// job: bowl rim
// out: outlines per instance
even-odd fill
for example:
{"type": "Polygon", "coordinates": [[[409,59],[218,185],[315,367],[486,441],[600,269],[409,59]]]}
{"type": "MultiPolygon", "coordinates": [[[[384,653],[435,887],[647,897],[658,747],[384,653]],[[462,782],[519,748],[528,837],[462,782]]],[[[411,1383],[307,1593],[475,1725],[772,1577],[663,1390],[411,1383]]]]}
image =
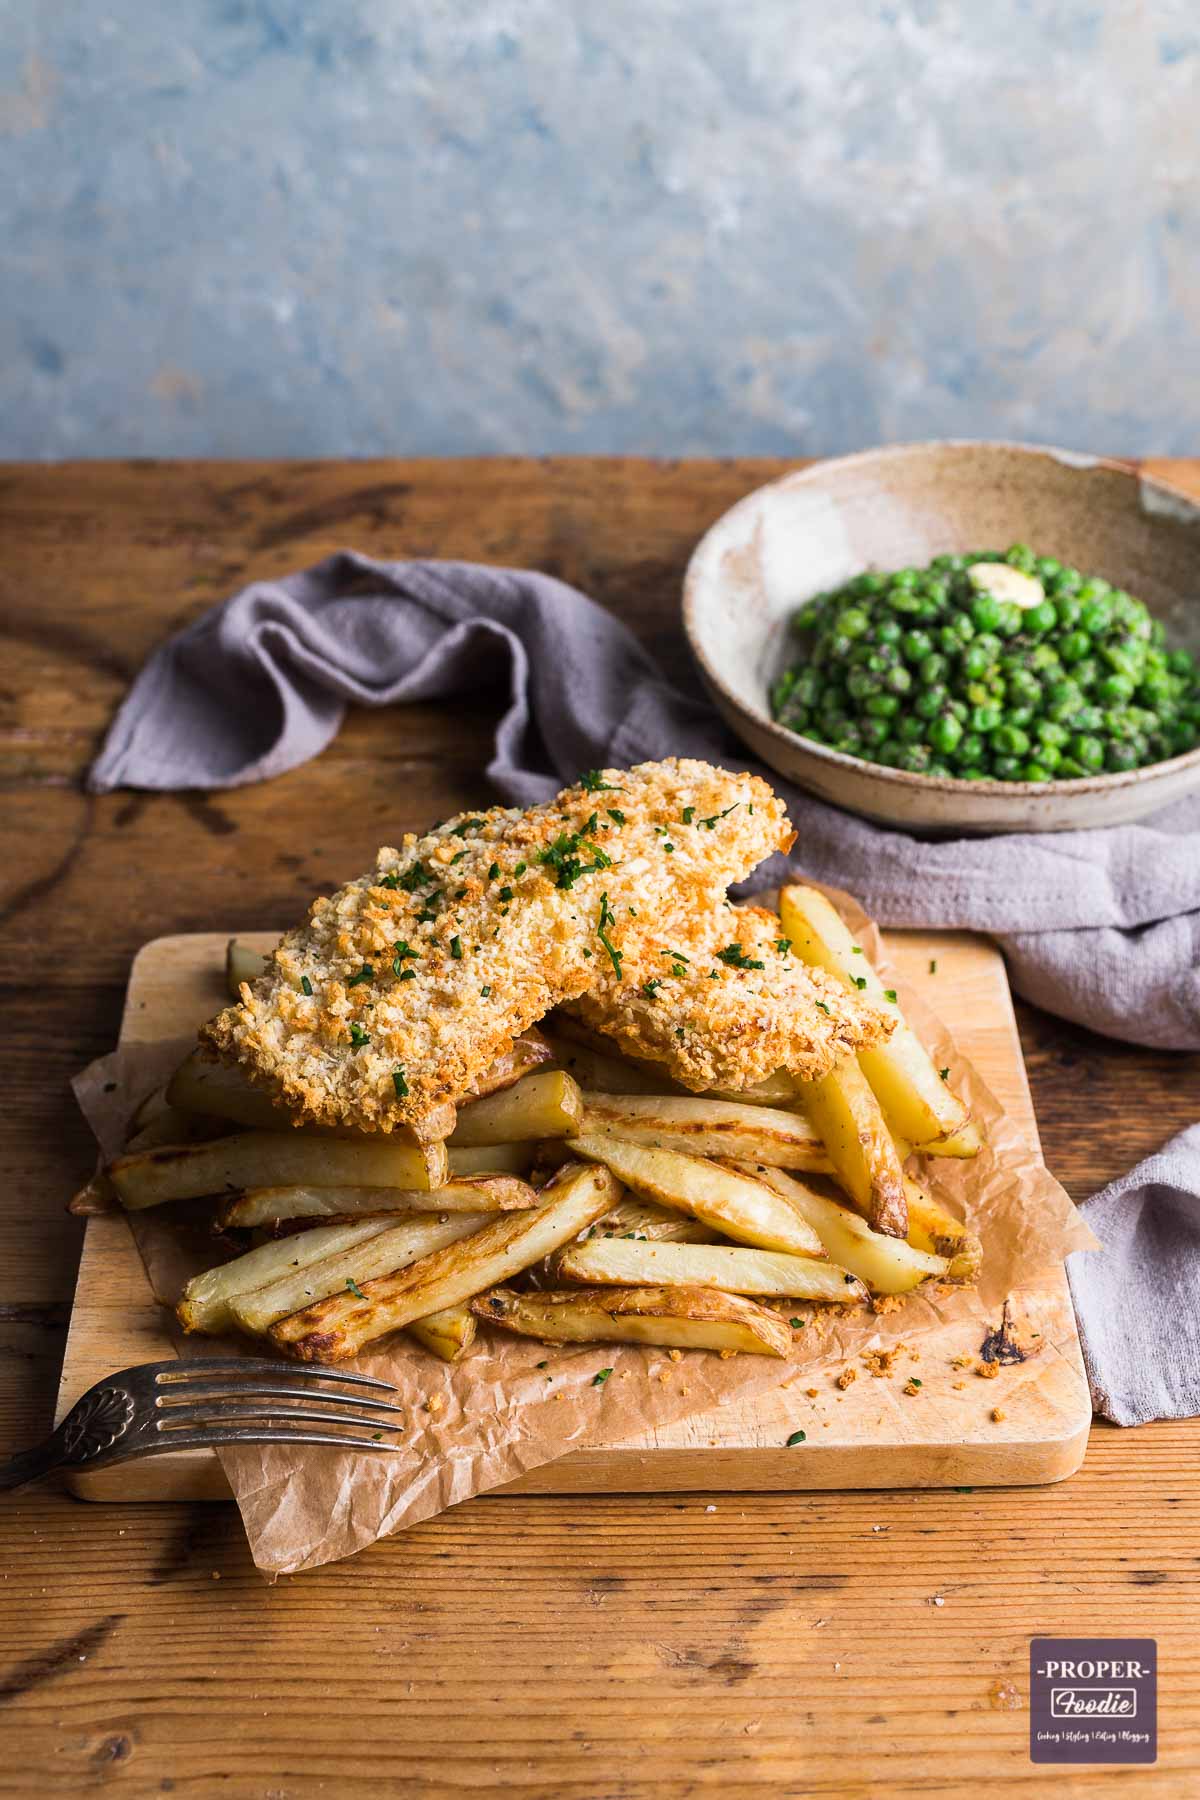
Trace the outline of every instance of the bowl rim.
{"type": "Polygon", "coordinates": [[[1200,744],[1177,756],[1131,770],[1040,782],[985,780],[930,775],[897,769],[824,746],[777,723],[768,713],[734,693],[713,666],[702,645],[695,617],[695,593],[698,561],[709,539],[737,513],[749,510],[769,489],[794,484],[823,472],[869,461],[898,460],[936,450],[960,450],[1013,452],[1055,462],[1075,472],[1110,471],[1153,488],[1192,513],[1200,525],[1200,501],[1177,485],[1145,473],[1135,461],[1013,440],[953,439],[917,440],[865,449],[837,457],[817,458],[799,465],[749,491],[712,522],[692,550],[683,578],[682,621],[689,646],[707,682],[737,713],[743,714],[783,746],[839,768],[903,788],[1025,803],[1034,797],[1071,796],[1099,791],[1115,792],[1171,772],[1200,767],[1200,744]]]}

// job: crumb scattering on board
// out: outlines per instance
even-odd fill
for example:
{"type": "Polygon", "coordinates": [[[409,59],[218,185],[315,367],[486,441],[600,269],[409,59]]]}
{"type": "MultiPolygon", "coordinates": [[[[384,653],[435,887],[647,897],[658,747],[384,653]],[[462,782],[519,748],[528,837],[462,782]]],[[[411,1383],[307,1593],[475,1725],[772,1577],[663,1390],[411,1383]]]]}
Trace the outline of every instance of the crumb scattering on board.
{"type": "Polygon", "coordinates": [[[836,1378],[836,1386],[844,1391],[857,1379],[857,1371],[853,1366],[847,1365],[836,1378]]]}
{"type": "Polygon", "coordinates": [[[986,1362],[980,1361],[977,1366],[977,1374],[983,1379],[994,1379],[998,1377],[1000,1370],[999,1364],[992,1362],[986,1362]]]}

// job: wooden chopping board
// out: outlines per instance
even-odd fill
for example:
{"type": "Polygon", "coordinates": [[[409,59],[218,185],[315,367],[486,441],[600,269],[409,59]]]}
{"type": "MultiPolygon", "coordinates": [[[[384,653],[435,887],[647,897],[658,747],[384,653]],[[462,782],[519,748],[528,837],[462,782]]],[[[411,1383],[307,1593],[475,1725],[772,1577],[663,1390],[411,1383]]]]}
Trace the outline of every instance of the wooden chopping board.
{"type": "MultiPolygon", "coordinates": [[[[979,1357],[979,1323],[965,1320],[922,1340],[920,1398],[906,1397],[899,1380],[858,1379],[843,1392],[835,1384],[836,1369],[813,1375],[816,1397],[804,1397],[804,1454],[784,1446],[797,1421],[796,1396],[764,1393],[617,1445],[575,1451],[511,1484],[505,1492],[539,1493],[929,1487],[1038,1484],[1062,1480],[1081,1466],[1092,1409],[1064,1270],[1060,1267],[1019,1295],[1019,1306],[1046,1346],[1039,1355],[991,1382],[950,1368],[955,1355],[979,1357]]],[[[990,944],[967,934],[887,933],[888,951],[904,980],[921,989],[1039,1155],[1037,1130],[1002,958],[990,944]]],[[[88,1387],[115,1370],[173,1355],[170,1338],[122,1214],[91,1216],[87,1224],[58,1398],[59,1419],[88,1387]]],[[[225,933],[165,937],[146,944],[133,963],[121,1033],[122,1044],[185,1034],[218,1009],[224,998],[225,933]]],[[[228,1499],[229,1491],[213,1453],[183,1451],[67,1478],[72,1491],[85,1499],[118,1501],[228,1499]]],[[[244,940],[263,951],[274,947],[278,934],[264,933],[244,940]]]]}

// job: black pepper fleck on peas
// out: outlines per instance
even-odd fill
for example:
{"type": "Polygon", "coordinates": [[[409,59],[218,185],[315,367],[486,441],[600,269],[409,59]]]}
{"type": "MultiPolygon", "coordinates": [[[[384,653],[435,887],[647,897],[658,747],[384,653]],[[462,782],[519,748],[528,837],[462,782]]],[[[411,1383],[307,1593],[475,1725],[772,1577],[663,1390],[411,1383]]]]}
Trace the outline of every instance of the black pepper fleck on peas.
{"type": "Polygon", "coordinates": [[[800,607],[792,623],[801,652],[771,690],[772,713],[778,722],[810,740],[884,766],[957,779],[1044,782],[1133,769],[1184,753],[1200,743],[1200,669],[1189,650],[1166,648],[1163,625],[1131,594],[1018,543],[1004,553],[989,551],[935,557],[927,568],[866,573],[800,607]]]}

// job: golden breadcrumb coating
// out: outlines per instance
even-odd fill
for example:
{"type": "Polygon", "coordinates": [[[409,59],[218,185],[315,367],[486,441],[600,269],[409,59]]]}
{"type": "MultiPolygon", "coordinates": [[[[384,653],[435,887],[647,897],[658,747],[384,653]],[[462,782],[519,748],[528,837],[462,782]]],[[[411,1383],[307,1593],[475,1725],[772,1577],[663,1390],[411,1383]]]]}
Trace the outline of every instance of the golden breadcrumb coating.
{"type": "Polygon", "coordinates": [[[803,1080],[818,1078],[846,1056],[882,1040],[892,1029],[892,1020],[863,995],[849,993],[836,979],[801,962],[792,952],[777,914],[756,906],[734,907],[724,900],[708,910],[662,916],[659,932],[644,942],[636,962],[627,960],[624,980],[617,983],[606,969],[590,992],[578,996],[567,1009],[618,1044],[626,1054],[661,1064],[680,1083],[697,1092],[714,1087],[743,1089],[781,1068],[803,1080]]]}
{"type": "Polygon", "coordinates": [[[641,939],[661,915],[710,914],[730,883],[747,875],[764,857],[792,842],[785,809],[763,780],[690,760],[671,759],[623,771],[594,772],[543,806],[467,813],[379,853],[375,870],[312,904],[307,922],[284,937],[261,976],[201,1031],[201,1041],[273,1093],[299,1119],[385,1131],[419,1121],[441,1103],[460,1099],[523,1031],[630,959],[642,966],[641,939]]]}

